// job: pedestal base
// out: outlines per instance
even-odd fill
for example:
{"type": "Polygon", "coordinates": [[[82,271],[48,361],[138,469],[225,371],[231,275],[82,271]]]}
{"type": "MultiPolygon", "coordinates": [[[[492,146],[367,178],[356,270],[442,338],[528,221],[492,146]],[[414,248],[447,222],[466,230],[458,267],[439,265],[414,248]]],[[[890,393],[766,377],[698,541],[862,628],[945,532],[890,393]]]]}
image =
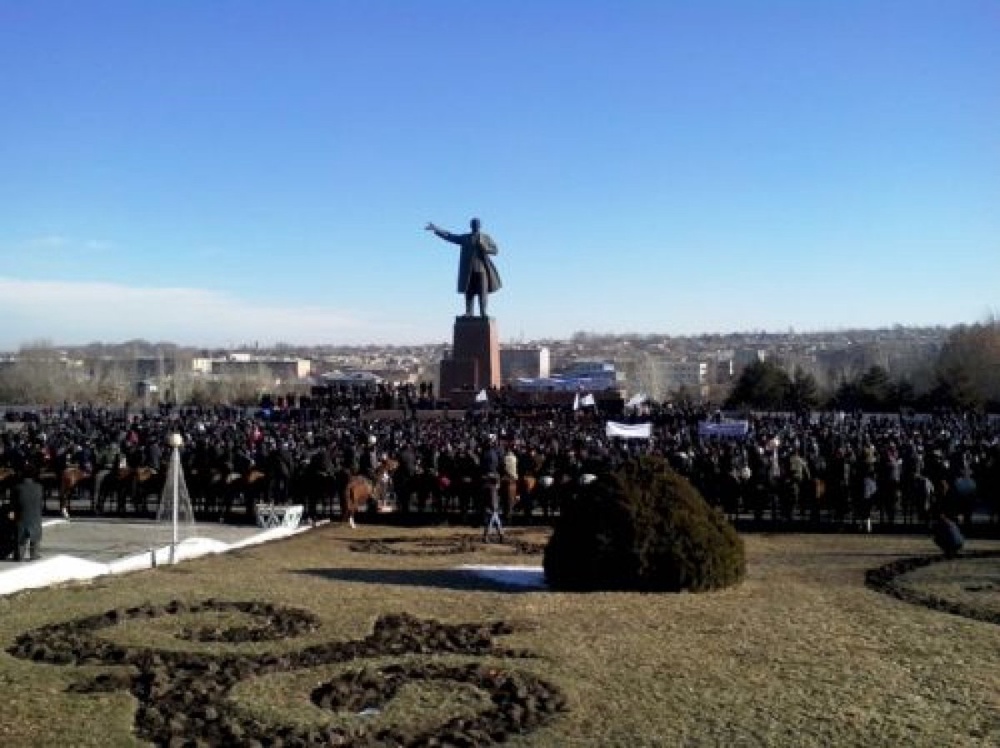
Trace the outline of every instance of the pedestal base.
{"type": "Polygon", "coordinates": [[[489,317],[461,316],[456,318],[453,333],[453,347],[451,357],[441,361],[439,393],[447,399],[456,390],[463,390],[475,392],[500,385],[500,364],[498,334],[495,320],[489,317]]]}

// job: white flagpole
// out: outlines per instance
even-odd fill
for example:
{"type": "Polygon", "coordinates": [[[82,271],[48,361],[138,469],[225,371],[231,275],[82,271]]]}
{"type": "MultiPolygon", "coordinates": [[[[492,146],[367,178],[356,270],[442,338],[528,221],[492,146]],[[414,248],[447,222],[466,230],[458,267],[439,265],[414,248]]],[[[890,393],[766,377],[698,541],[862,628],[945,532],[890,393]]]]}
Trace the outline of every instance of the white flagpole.
{"type": "Polygon", "coordinates": [[[175,447],[171,459],[171,465],[173,473],[172,492],[172,499],[173,503],[172,512],[172,536],[171,555],[171,563],[176,563],[176,548],[178,541],[179,490],[178,485],[179,479],[178,472],[180,468],[179,462],[179,449],[175,447]]]}
{"type": "Polygon", "coordinates": [[[172,485],[172,541],[170,551],[170,564],[176,563],[176,547],[178,543],[179,537],[178,527],[179,523],[179,484],[180,462],[179,450],[183,440],[179,434],[172,434],[169,439],[169,443],[173,448],[173,453],[171,457],[171,469],[173,474],[172,485]]]}

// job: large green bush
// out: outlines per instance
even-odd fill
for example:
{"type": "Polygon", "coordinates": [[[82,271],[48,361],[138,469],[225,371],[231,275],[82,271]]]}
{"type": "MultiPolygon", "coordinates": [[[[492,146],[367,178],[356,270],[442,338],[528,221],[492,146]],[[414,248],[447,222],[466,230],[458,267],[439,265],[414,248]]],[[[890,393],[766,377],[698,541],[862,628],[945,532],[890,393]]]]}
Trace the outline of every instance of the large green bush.
{"type": "Polygon", "coordinates": [[[567,502],[545,551],[544,566],[547,583],[554,589],[579,590],[703,591],[728,586],[743,580],[746,568],[743,540],[720,513],[708,505],[696,489],[658,458],[636,459],[580,488],[575,500],[567,502]]]}

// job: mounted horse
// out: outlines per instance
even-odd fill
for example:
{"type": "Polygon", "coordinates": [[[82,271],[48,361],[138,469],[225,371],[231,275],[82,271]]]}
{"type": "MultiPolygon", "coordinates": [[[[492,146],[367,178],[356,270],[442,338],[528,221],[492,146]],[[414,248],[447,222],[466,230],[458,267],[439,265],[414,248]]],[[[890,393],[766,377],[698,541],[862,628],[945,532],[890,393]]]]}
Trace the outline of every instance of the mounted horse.
{"type": "Polygon", "coordinates": [[[59,509],[63,516],[68,518],[72,498],[78,495],[84,489],[88,489],[93,496],[94,486],[92,482],[93,474],[76,465],[72,465],[65,468],[60,475],[59,500],[59,509]]]}
{"type": "Polygon", "coordinates": [[[18,472],[12,468],[6,467],[0,467],[0,500],[6,500],[11,494],[11,492],[20,480],[20,476],[18,472]]]}
{"type": "Polygon", "coordinates": [[[533,473],[527,473],[519,477],[517,482],[515,499],[511,505],[512,509],[519,507],[526,518],[530,517],[533,512],[536,501],[535,494],[538,484],[538,479],[533,473]]]}
{"type": "Polygon", "coordinates": [[[43,494],[43,510],[48,498],[53,497],[59,498],[61,485],[61,472],[55,472],[51,467],[47,466],[39,471],[37,481],[42,486],[43,494]]]}
{"type": "MultiPolygon", "coordinates": [[[[442,473],[431,469],[420,468],[410,477],[405,490],[405,495],[413,497],[416,503],[416,510],[421,513],[425,512],[429,506],[431,511],[440,513],[444,511],[443,500],[444,495],[450,484],[450,479],[442,473]]],[[[396,496],[400,495],[399,488],[396,496]]]]}
{"type": "Polygon", "coordinates": [[[379,511],[388,501],[384,482],[375,482],[362,475],[355,475],[350,477],[345,488],[341,494],[341,514],[342,520],[346,521],[352,529],[356,527],[355,516],[362,511],[379,511]]]}
{"type": "Polygon", "coordinates": [[[251,520],[255,515],[255,504],[269,499],[270,479],[266,472],[255,468],[251,468],[236,478],[228,481],[223,504],[223,517],[229,517],[234,501],[243,501],[245,516],[251,520]]]}
{"type": "Polygon", "coordinates": [[[335,497],[339,495],[337,471],[327,469],[317,469],[311,466],[307,466],[301,475],[300,486],[306,502],[306,514],[312,521],[323,515],[332,516],[335,497]]]}
{"type": "Polygon", "coordinates": [[[137,467],[120,467],[109,472],[102,484],[95,507],[95,511],[103,511],[106,498],[114,498],[117,512],[122,515],[127,514],[129,501],[131,501],[133,512],[145,514],[149,512],[148,499],[153,495],[159,496],[163,491],[163,484],[166,477],[165,472],[144,465],[137,467]]]}
{"type": "Polygon", "coordinates": [[[374,479],[359,474],[349,475],[340,493],[340,505],[342,521],[346,521],[352,528],[356,527],[355,517],[359,511],[367,511],[373,513],[395,511],[392,473],[399,463],[386,457],[378,466],[375,471],[374,479]]]}
{"type": "Polygon", "coordinates": [[[518,479],[509,477],[505,475],[500,478],[498,489],[501,515],[507,519],[508,523],[512,512],[519,502],[520,490],[520,483],[518,479]]]}

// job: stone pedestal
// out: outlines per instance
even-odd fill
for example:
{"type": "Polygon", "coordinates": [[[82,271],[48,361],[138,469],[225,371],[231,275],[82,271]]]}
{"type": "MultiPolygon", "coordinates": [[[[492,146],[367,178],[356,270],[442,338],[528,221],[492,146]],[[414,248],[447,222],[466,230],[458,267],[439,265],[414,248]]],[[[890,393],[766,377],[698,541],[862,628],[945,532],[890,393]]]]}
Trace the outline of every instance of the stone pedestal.
{"type": "Polygon", "coordinates": [[[488,317],[460,316],[455,319],[451,357],[440,361],[440,384],[439,391],[442,397],[454,399],[456,393],[471,393],[473,396],[484,388],[499,387],[500,379],[499,339],[495,319],[488,317]]]}

